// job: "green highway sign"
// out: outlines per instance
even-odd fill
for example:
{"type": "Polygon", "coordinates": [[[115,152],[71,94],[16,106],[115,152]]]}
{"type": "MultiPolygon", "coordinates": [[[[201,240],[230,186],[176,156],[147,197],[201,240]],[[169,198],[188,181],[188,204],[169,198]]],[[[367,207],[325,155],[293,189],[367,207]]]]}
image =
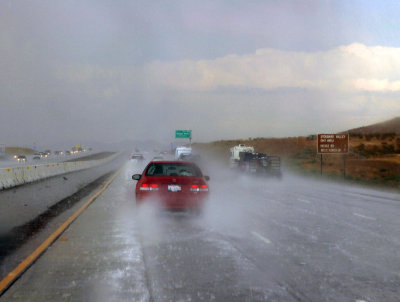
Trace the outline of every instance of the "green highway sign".
{"type": "Polygon", "coordinates": [[[191,130],[176,130],[175,133],[175,137],[178,138],[189,138],[190,140],[191,136],[191,130]]]}

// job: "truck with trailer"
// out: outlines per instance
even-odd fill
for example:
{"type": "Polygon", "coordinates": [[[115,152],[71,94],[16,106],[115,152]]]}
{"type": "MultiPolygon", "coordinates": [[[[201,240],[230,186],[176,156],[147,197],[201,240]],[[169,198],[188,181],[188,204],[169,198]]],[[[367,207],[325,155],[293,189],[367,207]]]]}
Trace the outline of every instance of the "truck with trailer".
{"type": "Polygon", "coordinates": [[[254,147],[241,144],[232,148],[231,147],[230,167],[242,173],[264,176],[269,176],[281,178],[281,160],[279,156],[273,156],[262,153],[254,152],[254,147]]]}

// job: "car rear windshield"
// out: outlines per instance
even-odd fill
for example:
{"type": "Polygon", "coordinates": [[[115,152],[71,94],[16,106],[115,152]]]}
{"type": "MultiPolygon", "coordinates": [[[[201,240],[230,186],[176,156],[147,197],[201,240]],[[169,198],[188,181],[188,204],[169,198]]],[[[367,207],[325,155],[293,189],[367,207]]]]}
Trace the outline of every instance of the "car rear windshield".
{"type": "Polygon", "coordinates": [[[146,172],[146,176],[172,176],[193,177],[201,177],[202,173],[198,167],[192,164],[174,163],[152,163],[148,168],[146,172]]]}

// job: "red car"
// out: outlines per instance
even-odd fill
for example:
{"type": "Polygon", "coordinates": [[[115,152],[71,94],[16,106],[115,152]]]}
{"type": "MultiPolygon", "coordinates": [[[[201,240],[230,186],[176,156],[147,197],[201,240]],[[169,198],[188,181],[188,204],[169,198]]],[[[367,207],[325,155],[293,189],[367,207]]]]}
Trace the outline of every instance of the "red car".
{"type": "Polygon", "coordinates": [[[151,161],[146,167],[142,174],[134,174],[131,179],[137,180],[136,188],[135,192],[137,205],[143,202],[147,199],[158,200],[166,209],[179,210],[189,209],[200,210],[207,198],[209,193],[209,188],[206,182],[210,177],[204,176],[198,166],[192,162],[180,161],[151,161]]]}

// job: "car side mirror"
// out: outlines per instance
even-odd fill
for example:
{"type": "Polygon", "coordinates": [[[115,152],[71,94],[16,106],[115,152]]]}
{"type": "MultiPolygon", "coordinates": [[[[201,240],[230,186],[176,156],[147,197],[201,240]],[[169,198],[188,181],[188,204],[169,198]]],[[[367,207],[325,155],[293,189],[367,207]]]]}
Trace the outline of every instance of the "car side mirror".
{"type": "Polygon", "coordinates": [[[207,181],[211,180],[210,179],[210,177],[206,175],[205,174],[204,179],[207,181]]]}
{"type": "Polygon", "coordinates": [[[139,180],[141,178],[141,174],[134,174],[133,176],[132,174],[132,179],[135,180],[139,180]]]}

